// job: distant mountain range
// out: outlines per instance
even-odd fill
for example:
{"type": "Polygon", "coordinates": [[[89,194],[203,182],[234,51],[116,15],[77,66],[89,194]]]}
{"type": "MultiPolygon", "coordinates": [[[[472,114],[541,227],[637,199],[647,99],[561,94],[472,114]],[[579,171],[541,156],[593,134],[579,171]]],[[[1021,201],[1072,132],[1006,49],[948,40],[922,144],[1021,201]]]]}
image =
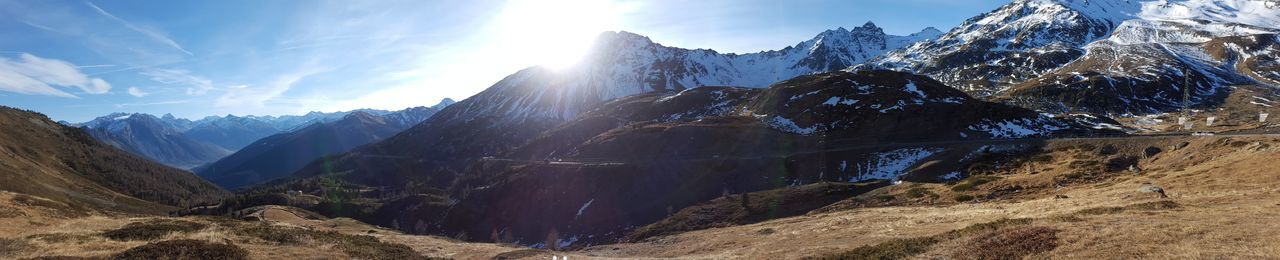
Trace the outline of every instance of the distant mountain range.
{"type": "Polygon", "coordinates": [[[99,140],[138,155],[178,168],[189,169],[220,159],[268,136],[297,130],[312,125],[338,121],[353,113],[365,113],[378,116],[384,116],[395,125],[411,125],[424,120],[440,108],[454,103],[453,99],[445,99],[433,107],[418,107],[397,111],[366,109],[330,113],[314,112],[299,116],[212,116],[193,121],[167,114],[160,117],[139,113],[113,113],[87,122],[69,125],[82,127],[99,140]]]}
{"type": "Polygon", "coordinates": [[[231,153],[228,149],[206,142],[192,138],[182,132],[190,127],[189,121],[176,120],[171,117],[160,118],[147,114],[136,114],[114,113],[94,120],[86,124],[85,131],[98,140],[129,152],[178,168],[190,168],[222,157],[231,153]]]}
{"type": "Polygon", "coordinates": [[[428,118],[440,110],[434,107],[417,107],[379,115],[363,111],[350,112],[340,120],[325,122],[317,122],[295,130],[270,136],[259,140],[231,155],[209,164],[194,169],[200,176],[228,189],[234,189],[275,179],[289,176],[303,166],[323,156],[339,154],[360,146],[392,136],[428,118]]]}

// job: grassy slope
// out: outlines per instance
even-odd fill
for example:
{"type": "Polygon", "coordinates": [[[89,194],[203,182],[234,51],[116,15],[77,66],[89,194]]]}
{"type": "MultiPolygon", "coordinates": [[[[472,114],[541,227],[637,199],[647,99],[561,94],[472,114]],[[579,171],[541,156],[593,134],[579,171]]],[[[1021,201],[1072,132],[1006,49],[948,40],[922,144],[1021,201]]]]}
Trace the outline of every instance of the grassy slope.
{"type": "Polygon", "coordinates": [[[188,172],[168,167],[149,161],[96,141],[80,129],[60,125],[37,113],[0,107],[0,189],[33,195],[79,206],[112,211],[143,213],[161,213],[175,207],[225,196],[226,192],[188,172]]]}
{"type": "Polygon", "coordinates": [[[995,180],[960,191],[951,190],[956,184],[903,184],[861,195],[854,200],[890,202],[879,204],[846,202],[808,215],[734,227],[716,228],[651,239],[640,243],[596,246],[581,253],[598,256],[623,257],[639,256],[707,258],[791,258],[828,256],[855,251],[859,247],[902,250],[892,244],[907,239],[939,239],[905,255],[922,258],[975,256],[964,252],[993,247],[981,241],[994,237],[1026,235],[1049,241],[1045,236],[1051,232],[1054,246],[1046,252],[1028,251],[1033,258],[1259,258],[1280,254],[1280,234],[1274,224],[1280,217],[1273,214],[1280,195],[1273,187],[1280,184],[1272,162],[1280,153],[1280,140],[1208,137],[1097,143],[1084,142],[1052,143],[1046,148],[1053,153],[1052,160],[1026,164],[992,174],[995,180]],[[1165,148],[1162,153],[1139,160],[1141,171],[1101,173],[1087,165],[1073,162],[1097,160],[1139,152],[1147,147],[1165,148]],[[1026,219],[1026,223],[978,232],[959,232],[983,223],[997,222],[1003,219],[1026,219]],[[1167,200],[1136,191],[1146,182],[1161,186],[1171,195],[1167,200]],[[958,194],[970,194],[976,199],[957,203],[952,198],[958,194]],[[938,196],[909,196],[921,187],[938,196]],[[1117,148],[1115,153],[1098,152],[1109,143],[1117,148]],[[1170,149],[1185,141],[1189,144],[1179,150],[1170,149]]]}

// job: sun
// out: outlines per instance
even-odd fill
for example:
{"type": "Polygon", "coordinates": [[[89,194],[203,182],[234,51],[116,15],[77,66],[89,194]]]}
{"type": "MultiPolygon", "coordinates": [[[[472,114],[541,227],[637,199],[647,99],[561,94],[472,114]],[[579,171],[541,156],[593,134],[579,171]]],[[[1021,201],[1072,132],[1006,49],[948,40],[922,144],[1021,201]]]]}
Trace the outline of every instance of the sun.
{"type": "Polygon", "coordinates": [[[519,56],[513,58],[554,69],[565,69],[579,62],[587,52],[595,38],[604,31],[617,30],[623,10],[613,2],[601,0],[512,0],[507,3],[498,17],[496,22],[503,48],[510,48],[504,50],[519,56]]]}

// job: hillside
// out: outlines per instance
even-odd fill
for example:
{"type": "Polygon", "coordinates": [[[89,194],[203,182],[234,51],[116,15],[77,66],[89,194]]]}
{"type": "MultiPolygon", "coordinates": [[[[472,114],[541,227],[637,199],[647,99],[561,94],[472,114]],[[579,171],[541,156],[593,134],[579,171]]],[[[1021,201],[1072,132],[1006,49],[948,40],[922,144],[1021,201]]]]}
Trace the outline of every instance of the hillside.
{"type": "MultiPolygon", "coordinates": [[[[255,188],[231,204],[286,203],[420,234],[462,234],[473,240],[484,241],[495,229],[519,242],[544,237],[552,229],[566,237],[565,245],[595,244],[620,239],[627,230],[659,220],[670,211],[709,200],[725,192],[750,192],[824,181],[852,181],[957,178],[955,163],[924,170],[912,169],[929,160],[959,160],[978,147],[950,148],[911,142],[1001,139],[1104,132],[1065,118],[1054,118],[1023,109],[981,101],[925,77],[889,71],[827,72],[799,77],[764,88],[701,87],[677,92],[652,92],[612,101],[490,158],[472,158],[437,147],[446,157],[478,161],[456,177],[437,172],[422,175],[401,166],[433,164],[432,157],[400,156],[368,146],[335,158],[322,169],[304,169],[301,173],[317,172],[255,188]],[[262,194],[295,190],[321,198],[320,202],[299,203],[262,194]],[[342,212],[319,208],[329,203],[343,203],[342,212]],[[368,164],[342,164],[355,157],[368,164]],[[658,197],[637,197],[630,194],[669,194],[658,197]],[[897,123],[911,128],[884,127],[897,123]],[[897,141],[909,144],[883,146],[897,141]]],[[[472,131],[451,130],[474,135],[502,129],[476,128],[472,131]]],[[[427,123],[418,127],[435,127],[427,123]]]]}
{"type": "Polygon", "coordinates": [[[781,80],[812,73],[843,69],[895,49],[936,37],[938,30],[930,28],[909,36],[888,35],[872,23],[850,29],[840,28],[823,32],[813,38],[779,50],[744,54],[720,53],[713,50],[670,47],[656,43],[647,37],[627,32],[605,32],[598,37],[581,64],[563,71],[534,67],[515,72],[481,92],[446,108],[430,119],[391,138],[333,158],[329,162],[330,167],[312,164],[296,173],[300,177],[339,173],[348,180],[371,186],[402,186],[411,181],[442,189],[450,186],[475,159],[503,153],[572,118],[604,102],[635,94],[657,91],[674,91],[705,86],[737,86],[761,88],[781,80]]]}
{"type": "Polygon", "coordinates": [[[212,201],[227,195],[225,191],[187,172],[155,163],[94,140],[89,134],[80,129],[61,125],[40,114],[3,107],[0,113],[0,152],[0,190],[15,192],[42,197],[81,208],[129,212],[143,212],[150,213],[163,212],[175,206],[187,206],[194,203],[212,201]]]}
{"type": "MultiPolygon", "coordinates": [[[[663,257],[728,259],[828,257],[832,259],[885,258],[1020,259],[1079,258],[1102,259],[1133,258],[1267,258],[1276,255],[1274,217],[1268,214],[1277,198],[1272,186],[1280,182],[1268,169],[1280,143],[1276,138],[1231,137],[1174,137],[1147,139],[1049,142],[1040,148],[1046,152],[1017,156],[1048,158],[986,173],[987,182],[907,182],[860,195],[841,203],[800,216],[731,227],[714,228],[646,239],[639,242],[596,246],[576,252],[591,257],[663,257]],[[1085,162],[1128,156],[1139,157],[1137,171],[1110,172],[1090,170],[1085,162]],[[1145,191],[1145,186],[1159,186],[1169,197],[1145,191]],[[1153,147],[1162,152],[1144,156],[1153,147]],[[995,241],[1027,241],[1016,243],[1001,243],[995,241]]],[[[726,199],[737,205],[736,195],[726,199]]]]}
{"type": "Polygon", "coordinates": [[[1274,84],[1266,70],[1277,57],[1274,35],[1280,31],[1280,9],[1266,7],[1264,1],[1233,0],[1139,1],[1016,0],[995,10],[971,18],[938,39],[888,54],[871,64],[877,67],[899,69],[929,76],[977,96],[995,96],[999,100],[1048,112],[1081,111],[1118,114],[1145,114],[1175,111],[1181,107],[1183,78],[1190,78],[1193,105],[1200,107],[1217,107],[1233,85],[1274,84]]]}
{"type": "MultiPolygon", "coordinates": [[[[672,93],[633,96],[610,102],[546,133],[500,158],[523,158],[525,162],[490,161],[467,175],[453,190],[452,197],[461,201],[444,215],[441,234],[467,233],[471,238],[498,229],[521,242],[544,236],[553,229],[563,238],[564,245],[612,242],[633,227],[651,223],[676,210],[728,193],[751,192],[826,181],[855,182],[878,180],[895,181],[901,178],[936,179],[962,169],[949,165],[920,171],[913,168],[931,160],[955,160],[975,147],[948,147],[922,143],[931,140],[999,139],[1084,133],[1094,130],[1067,120],[1044,117],[1028,110],[980,101],[925,77],[889,71],[862,71],[817,74],[784,81],[765,89],[703,87],[672,93]],[[905,145],[874,147],[899,142],[905,145]]],[[[403,214],[397,220],[405,224],[423,215],[403,214]]]]}
{"type": "Polygon", "coordinates": [[[1071,258],[1267,258],[1279,252],[1273,216],[1280,178],[1268,174],[1271,160],[1280,154],[1280,140],[1273,137],[1200,137],[1168,136],[1057,141],[1010,146],[1012,150],[992,151],[980,165],[997,166],[967,180],[929,181],[904,181],[896,184],[866,187],[874,190],[848,194],[848,184],[822,183],[752,193],[745,209],[741,194],[732,194],[674,212],[671,216],[642,230],[667,229],[659,234],[617,244],[572,245],[562,251],[530,249],[503,243],[467,243],[440,237],[410,235],[345,219],[327,219],[303,210],[285,207],[258,207],[241,213],[249,222],[220,217],[145,217],[99,216],[81,217],[64,215],[65,207],[48,203],[36,204],[43,199],[0,191],[0,247],[0,257],[17,258],[40,256],[108,257],[130,251],[164,255],[178,252],[153,250],[155,246],[187,243],[189,250],[207,250],[259,258],[434,257],[462,259],[545,259],[552,255],[581,259],[612,258],[746,259],[767,258],[795,259],[928,258],[970,259],[1071,258]],[[798,204],[787,198],[813,198],[827,192],[847,197],[825,207],[796,213],[798,204]],[[1106,169],[1106,161],[1136,157],[1134,168],[1106,169]],[[671,230],[672,224],[689,225],[697,230],[671,230]],[[1161,198],[1151,187],[1164,191],[1168,198],[1161,198]],[[159,235],[151,235],[143,230],[160,230],[159,235]],[[20,215],[25,221],[8,221],[20,215]]]}

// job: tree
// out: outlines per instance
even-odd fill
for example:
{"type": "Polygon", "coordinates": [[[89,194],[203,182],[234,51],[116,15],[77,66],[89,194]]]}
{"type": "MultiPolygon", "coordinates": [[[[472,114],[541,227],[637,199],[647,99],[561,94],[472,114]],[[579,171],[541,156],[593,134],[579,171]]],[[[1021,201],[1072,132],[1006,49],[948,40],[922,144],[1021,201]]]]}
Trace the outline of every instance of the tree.
{"type": "Polygon", "coordinates": [[[547,235],[545,243],[545,248],[551,250],[559,250],[558,241],[559,243],[558,232],[554,229],[552,229],[547,235]]]}
{"type": "Polygon", "coordinates": [[[426,234],[429,227],[421,220],[423,219],[418,219],[414,227],[414,234],[426,234]]]}

